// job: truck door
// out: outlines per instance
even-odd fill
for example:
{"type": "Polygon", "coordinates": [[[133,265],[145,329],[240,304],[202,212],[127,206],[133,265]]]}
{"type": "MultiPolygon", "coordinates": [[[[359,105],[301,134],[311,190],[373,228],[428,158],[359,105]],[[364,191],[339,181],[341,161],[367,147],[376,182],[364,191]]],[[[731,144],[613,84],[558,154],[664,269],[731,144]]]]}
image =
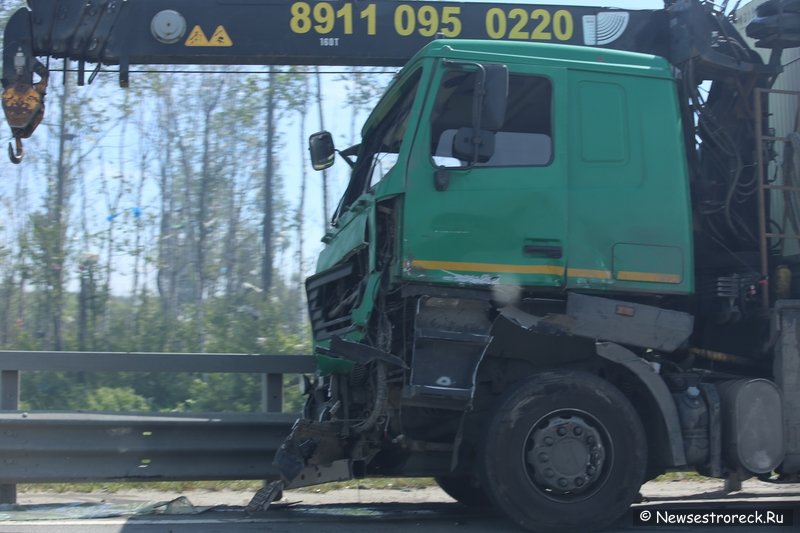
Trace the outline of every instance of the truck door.
{"type": "Polygon", "coordinates": [[[490,156],[482,155],[477,162],[466,161],[456,137],[471,132],[475,80],[478,70],[474,64],[442,61],[434,77],[416,136],[407,176],[406,205],[404,211],[403,276],[406,281],[440,283],[467,286],[487,286],[498,285],[562,287],[565,281],[567,204],[566,197],[564,132],[557,130],[555,116],[563,115],[564,95],[559,89],[565,76],[563,70],[509,64],[509,95],[505,122],[499,131],[483,133],[495,145],[490,156]]]}

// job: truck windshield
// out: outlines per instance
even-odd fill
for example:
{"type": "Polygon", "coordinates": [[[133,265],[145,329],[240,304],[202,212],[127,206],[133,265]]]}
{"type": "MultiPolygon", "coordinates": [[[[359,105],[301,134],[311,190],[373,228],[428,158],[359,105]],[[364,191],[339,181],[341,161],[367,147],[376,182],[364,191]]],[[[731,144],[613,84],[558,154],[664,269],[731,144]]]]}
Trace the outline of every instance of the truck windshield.
{"type": "Polygon", "coordinates": [[[402,147],[410,116],[411,109],[416,95],[422,70],[418,69],[398,87],[385,95],[383,101],[378,105],[377,112],[382,113],[382,117],[370,117],[371,126],[365,132],[358,153],[358,157],[347,188],[334,214],[333,223],[335,224],[338,219],[359,196],[376,185],[394,166],[397,161],[402,147]]]}

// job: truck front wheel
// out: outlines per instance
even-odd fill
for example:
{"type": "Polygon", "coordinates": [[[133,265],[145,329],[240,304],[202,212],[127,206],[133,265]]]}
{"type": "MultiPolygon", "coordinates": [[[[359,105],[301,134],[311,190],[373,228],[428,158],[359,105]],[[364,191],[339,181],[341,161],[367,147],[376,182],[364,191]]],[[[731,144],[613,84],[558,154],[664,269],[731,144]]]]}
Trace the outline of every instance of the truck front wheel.
{"type": "Polygon", "coordinates": [[[436,476],[435,480],[442,490],[458,502],[470,508],[483,509],[487,509],[491,508],[491,504],[484,490],[475,484],[469,477],[463,476],[436,476]]]}
{"type": "Polygon", "coordinates": [[[597,376],[582,372],[555,371],[536,375],[508,393],[501,402],[489,425],[483,447],[482,486],[498,508],[519,525],[533,531],[585,531],[608,526],[625,513],[636,497],[645,475],[647,443],[641,421],[626,397],[612,385],[597,376]]]}

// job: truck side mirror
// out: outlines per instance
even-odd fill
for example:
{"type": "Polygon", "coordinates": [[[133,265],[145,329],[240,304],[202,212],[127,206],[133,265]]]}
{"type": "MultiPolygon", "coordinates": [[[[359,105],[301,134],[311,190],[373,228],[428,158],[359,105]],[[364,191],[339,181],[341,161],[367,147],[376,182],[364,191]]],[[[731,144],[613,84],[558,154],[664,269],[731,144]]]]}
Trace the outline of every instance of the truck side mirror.
{"type": "Polygon", "coordinates": [[[335,149],[332,135],[326,131],[323,131],[312,134],[309,138],[309,149],[310,157],[313,169],[318,171],[327,169],[332,166],[335,160],[335,149]]]}
{"type": "Polygon", "coordinates": [[[482,72],[477,76],[476,83],[475,97],[482,100],[475,105],[480,105],[480,122],[476,128],[492,131],[497,131],[501,129],[504,123],[508,98],[508,69],[506,65],[486,64],[482,66],[482,72]]]}
{"type": "Polygon", "coordinates": [[[479,69],[476,78],[473,96],[473,128],[460,128],[454,140],[453,151],[455,156],[460,159],[476,163],[485,163],[493,156],[495,147],[494,134],[504,125],[508,96],[508,69],[506,65],[486,64],[475,64],[479,69]]]}

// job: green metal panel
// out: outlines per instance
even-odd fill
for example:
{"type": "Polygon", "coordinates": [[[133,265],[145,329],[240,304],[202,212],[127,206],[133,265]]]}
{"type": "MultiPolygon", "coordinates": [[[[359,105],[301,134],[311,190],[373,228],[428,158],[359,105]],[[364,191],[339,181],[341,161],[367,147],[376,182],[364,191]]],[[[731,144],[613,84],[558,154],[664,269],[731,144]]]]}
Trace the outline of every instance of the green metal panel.
{"type": "Polygon", "coordinates": [[[315,358],[321,375],[325,376],[333,374],[346,374],[351,372],[354,366],[353,362],[348,360],[319,354],[315,354],[315,358]]]}
{"type": "Polygon", "coordinates": [[[677,98],[672,81],[644,76],[603,73],[599,64],[596,72],[580,69],[570,71],[571,116],[569,186],[570,203],[568,288],[686,294],[693,291],[691,213],[685,155],[677,98]]]}
{"type": "MultiPolygon", "coordinates": [[[[669,65],[663,59],[642,54],[529,43],[437,40],[420,52],[412,63],[426,65],[396,165],[367,195],[362,213],[343,216],[340,231],[321,258],[320,265],[331,265],[347,256],[373,224],[366,221],[374,208],[372,198],[404,194],[401,236],[402,278],[407,281],[467,286],[513,285],[518,286],[684,294],[693,292],[691,217],[687,168],[675,85],[669,65]],[[436,91],[446,70],[441,58],[456,61],[507,64],[512,73],[547,77],[552,85],[551,158],[546,164],[448,169],[449,184],[445,191],[433,186],[436,167],[430,151],[437,141],[431,133],[436,91]],[[531,250],[561,250],[553,254],[527,252],[531,250]]],[[[388,107],[401,96],[390,92],[362,130],[368,137],[388,107]]],[[[368,318],[372,295],[368,294],[359,314],[362,320],[368,318]]]]}
{"type": "Polygon", "coordinates": [[[605,163],[623,165],[629,162],[631,145],[625,88],[618,83],[584,81],[577,84],[577,97],[574,101],[580,110],[579,121],[576,125],[580,138],[580,160],[587,163],[605,163]],[[604,105],[597,106],[598,102],[604,105]]]}
{"type": "Polygon", "coordinates": [[[664,59],[656,56],[631,52],[587,47],[526,42],[437,39],[418,53],[414,58],[429,57],[447,58],[454,60],[498,62],[508,64],[538,65],[595,71],[603,71],[608,73],[638,75],[668,79],[673,78],[670,66],[664,59]]]}
{"type": "MultiPolygon", "coordinates": [[[[487,286],[496,284],[685,294],[693,291],[691,221],[688,181],[677,97],[668,64],[662,58],[622,52],[602,52],[567,46],[539,46],[520,43],[437,42],[422,53],[432,55],[445,55],[451,59],[506,63],[512,72],[545,75],[553,81],[553,161],[547,166],[476,168],[449,171],[450,183],[446,191],[436,191],[433,185],[434,167],[427,151],[434,140],[423,121],[417,133],[408,172],[403,254],[405,280],[450,284],[487,286]],[[636,243],[640,257],[632,263],[622,247],[628,266],[617,276],[613,269],[613,251],[616,243],[636,243]],[[564,249],[561,258],[529,257],[522,250],[529,245],[564,249]],[[667,263],[659,252],[671,249],[667,263]]],[[[422,115],[427,116],[432,112],[433,98],[429,98],[422,115]]]]}
{"type": "MultiPolygon", "coordinates": [[[[534,240],[565,249],[567,212],[566,205],[566,131],[563,127],[553,132],[553,154],[549,163],[533,166],[476,167],[449,170],[449,185],[445,191],[437,191],[434,185],[435,164],[431,157],[431,147],[437,139],[431,139],[431,125],[422,120],[416,134],[408,169],[403,228],[403,278],[408,281],[467,286],[490,286],[500,284],[523,286],[537,285],[552,287],[563,287],[566,258],[525,254],[525,248],[534,240]]],[[[566,82],[564,69],[538,66],[534,68],[519,59],[502,56],[485,56],[478,59],[508,64],[512,74],[546,77],[552,85],[555,114],[565,114],[567,107],[566,96],[554,89],[566,82]]],[[[447,69],[441,63],[431,86],[431,92],[436,91],[447,69]]],[[[431,117],[434,103],[433,93],[423,109],[423,116],[431,117]]],[[[494,43],[485,43],[487,49],[494,50],[494,43]]]]}
{"type": "Polygon", "coordinates": [[[679,284],[683,281],[684,273],[684,260],[682,251],[679,247],[671,246],[655,246],[642,244],[616,243],[613,247],[613,257],[612,261],[613,277],[616,280],[655,283],[679,284]]]}
{"type": "Polygon", "coordinates": [[[368,195],[363,195],[354,205],[354,209],[344,215],[337,226],[331,229],[325,239],[330,239],[329,244],[323,249],[318,258],[317,265],[317,272],[321,272],[335,265],[348,256],[356,249],[366,245],[366,233],[369,213],[372,206],[372,198],[368,195]]]}

